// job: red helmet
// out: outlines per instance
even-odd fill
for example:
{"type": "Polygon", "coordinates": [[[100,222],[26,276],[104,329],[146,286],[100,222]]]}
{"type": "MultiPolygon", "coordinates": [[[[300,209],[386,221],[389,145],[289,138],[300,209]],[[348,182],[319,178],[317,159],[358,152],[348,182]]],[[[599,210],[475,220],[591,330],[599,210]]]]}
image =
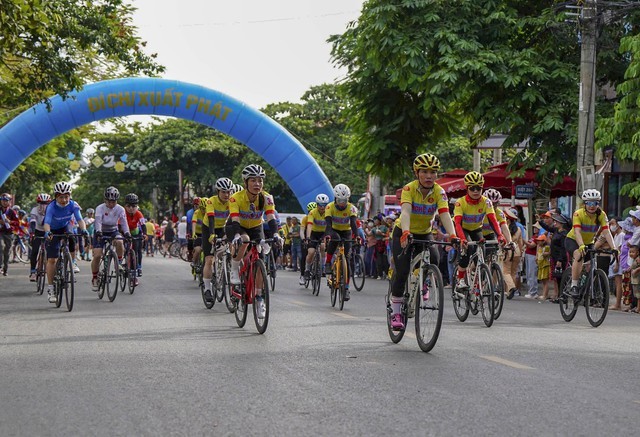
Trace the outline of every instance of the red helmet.
{"type": "Polygon", "coordinates": [[[50,203],[51,201],[51,197],[49,194],[45,193],[39,193],[37,197],[37,203],[50,203]]]}
{"type": "Polygon", "coordinates": [[[194,197],[193,201],[193,205],[194,207],[198,207],[200,205],[200,201],[201,201],[200,197],[194,197]]]}

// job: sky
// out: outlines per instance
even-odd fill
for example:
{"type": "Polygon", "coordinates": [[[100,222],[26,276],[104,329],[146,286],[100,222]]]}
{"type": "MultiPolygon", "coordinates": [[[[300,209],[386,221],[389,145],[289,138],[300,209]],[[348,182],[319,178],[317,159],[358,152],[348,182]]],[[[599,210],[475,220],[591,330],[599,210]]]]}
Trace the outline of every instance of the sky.
{"type": "Polygon", "coordinates": [[[344,33],[349,22],[359,17],[363,0],[238,0],[232,1],[202,0],[132,0],[133,5],[139,9],[133,15],[140,39],[147,41],[147,53],[158,53],[157,61],[166,67],[164,78],[196,84],[222,92],[259,110],[270,103],[285,102],[299,102],[301,97],[311,86],[334,82],[345,75],[345,70],[337,69],[330,61],[331,45],[325,41],[330,35],[344,33]]]}

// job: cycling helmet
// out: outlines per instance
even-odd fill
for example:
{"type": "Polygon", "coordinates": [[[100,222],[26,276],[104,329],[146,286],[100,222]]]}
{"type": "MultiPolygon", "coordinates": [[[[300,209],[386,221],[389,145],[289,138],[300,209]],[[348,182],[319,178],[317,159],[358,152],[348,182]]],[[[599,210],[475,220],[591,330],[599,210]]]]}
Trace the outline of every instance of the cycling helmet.
{"type": "Polygon", "coordinates": [[[316,202],[309,202],[307,205],[307,211],[310,212],[318,206],[316,202]]]}
{"type": "Polygon", "coordinates": [[[351,193],[350,189],[347,185],[343,184],[338,184],[334,187],[333,192],[334,190],[334,196],[336,200],[348,200],[351,195],[351,193]]]}
{"type": "Polygon", "coordinates": [[[217,179],[217,180],[215,184],[216,189],[219,191],[231,191],[233,188],[233,183],[231,179],[224,177],[217,179]]]}
{"type": "Polygon", "coordinates": [[[478,172],[474,171],[470,171],[472,172],[468,172],[464,177],[464,180],[465,186],[483,186],[484,184],[484,179],[483,175],[478,172]]]}
{"type": "Polygon", "coordinates": [[[11,195],[7,193],[3,193],[0,197],[0,200],[9,201],[13,198],[12,197],[11,195]]]}
{"type": "Polygon", "coordinates": [[[489,188],[484,192],[484,196],[490,199],[493,203],[497,203],[498,202],[502,199],[502,195],[501,194],[498,190],[491,188],[489,188]]]}
{"type": "Polygon", "coordinates": [[[62,181],[57,183],[54,186],[54,195],[63,194],[71,194],[71,185],[67,182],[62,181]]]}
{"type": "Polygon", "coordinates": [[[45,193],[39,193],[37,197],[37,203],[48,203],[51,201],[51,197],[49,194],[45,193]]]}
{"type": "Polygon", "coordinates": [[[118,189],[112,186],[111,186],[107,188],[106,189],[104,193],[104,199],[107,200],[118,200],[120,195],[118,189]]]}
{"type": "Polygon", "coordinates": [[[20,216],[24,216],[27,215],[26,211],[21,209],[18,211],[18,215],[20,216]]]}
{"type": "Polygon", "coordinates": [[[601,192],[595,189],[587,189],[582,193],[581,197],[583,201],[600,201],[601,199],[601,192]]]}
{"type": "Polygon", "coordinates": [[[197,196],[193,198],[193,205],[194,207],[198,207],[201,201],[200,197],[197,197],[197,196]]]}
{"type": "Polygon", "coordinates": [[[413,169],[415,173],[421,169],[432,170],[436,171],[440,169],[440,162],[438,158],[434,155],[427,153],[416,156],[413,163],[413,169]]]}
{"type": "Polygon", "coordinates": [[[94,214],[95,212],[93,208],[88,208],[86,211],[87,214],[94,214]]]}
{"type": "Polygon", "coordinates": [[[258,177],[265,178],[265,172],[263,168],[259,165],[255,164],[251,164],[247,166],[242,170],[242,177],[244,181],[252,177],[258,177]]]}
{"type": "Polygon", "coordinates": [[[326,206],[329,202],[329,197],[325,194],[321,193],[316,196],[315,201],[318,205],[322,206],[326,206]]]}
{"type": "Polygon", "coordinates": [[[233,189],[232,188],[233,193],[236,193],[244,190],[244,187],[240,184],[234,184],[233,189]]]}
{"type": "Polygon", "coordinates": [[[17,205],[13,205],[11,209],[16,212],[20,210],[20,206],[16,204],[17,205]]]}
{"type": "Polygon", "coordinates": [[[133,193],[130,193],[125,196],[125,204],[133,205],[137,205],[139,203],[139,199],[137,195],[133,193]]]}

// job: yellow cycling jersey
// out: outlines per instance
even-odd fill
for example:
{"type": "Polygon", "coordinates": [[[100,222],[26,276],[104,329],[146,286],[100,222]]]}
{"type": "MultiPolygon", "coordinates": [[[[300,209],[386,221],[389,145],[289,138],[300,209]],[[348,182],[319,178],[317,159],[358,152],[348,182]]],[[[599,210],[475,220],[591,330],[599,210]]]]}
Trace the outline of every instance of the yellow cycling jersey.
{"type": "Polygon", "coordinates": [[[253,202],[249,201],[247,190],[243,190],[232,195],[229,201],[229,213],[231,218],[238,218],[241,226],[246,229],[252,229],[262,225],[263,221],[263,214],[275,214],[275,207],[273,197],[263,190],[253,202]],[[264,198],[263,210],[259,209],[261,196],[264,198]]]}
{"type": "MultiPolygon", "coordinates": [[[[419,180],[414,180],[403,187],[400,204],[411,203],[410,227],[409,231],[414,234],[426,234],[431,232],[431,227],[432,220],[436,212],[441,213],[449,213],[448,200],[445,190],[439,185],[435,183],[433,187],[424,197],[420,191],[419,180]]],[[[399,226],[399,219],[397,219],[397,226],[399,226]]]]}
{"type": "Polygon", "coordinates": [[[566,237],[575,240],[575,228],[580,228],[583,242],[586,245],[593,243],[593,239],[599,228],[603,230],[608,229],[608,219],[606,213],[602,212],[597,217],[596,215],[590,216],[583,207],[574,212],[573,217],[573,226],[566,237]]]}
{"type": "Polygon", "coordinates": [[[308,221],[308,217],[306,214],[301,220],[301,229],[300,234],[301,232],[301,238],[304,238],[304,235],[306,235],[306,229],[308,221]]]}
{"type": "Polygon", "coordinates": [[[318,208],[314,208],[309,214],[307,223],[312,225],[312,232],[325,232],[326,228],[326,222],[325,218],[326,212],[326,208],[324,213],[321,213],[318,208]]]}
{"type": "Polygon", "coordinates": [[[483,221],[488,214],[494,213],[494,209],[491,201],[486,196],[481,196],[477,204],[472,204],[467,201],[467,195],[457,200],[454,209],[454,222],[456,217],[462,217],[462,229],[470,231],[474,231],[482,228],[483,221]]]}
{"type": "Polygon", "coordinates": [[[348,202],[344,210],[338,210],[334,202],[330,202],[326,207],[325,212],[325,220],[328,216],[332,218],[332,229],[340,231],[346,231],[351,229],[350,222],[350,217],[357,217],[357,210],[354,205],[348,202]]]}
{"type": "Polygon", "coordinates": [[[206,205],[207,225],[208,227],[208,217],[214,217],[214,229],[224,228],[226,222],[229,215],[229,202],[223,203],[217,195],[215,195],[206,200],[206,205]]]}
{"type": "MultiPolygon", "coordinates": [[[[487,216],[484,217],[482,228],[483,236],[485,236],[496,232],[494,230],[491,226],[487,216]]],[[[495,213],[497,222],[501,226],[506,223],[506,217],[503,211],[499,208],[494,208],[495,213]]]]}
{"type": "Polygon", "coordinates": [[[198,208],[195,212],[192,218],[192,224],[193,234],[196,235],[201,235],[202,233],[203,220],[205,216],[205,212],[202,211],[202,209],[198,208]]]}

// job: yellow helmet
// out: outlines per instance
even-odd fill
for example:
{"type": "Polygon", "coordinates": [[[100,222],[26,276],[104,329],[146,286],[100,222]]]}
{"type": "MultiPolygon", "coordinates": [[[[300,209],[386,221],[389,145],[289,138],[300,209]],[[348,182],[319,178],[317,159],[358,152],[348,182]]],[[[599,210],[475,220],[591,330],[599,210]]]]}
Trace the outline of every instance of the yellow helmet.
{"type": "Polygon", "coordinates": [[[483,186],[484,184],[484,179],[483,175],[478,172],[474,171],[470,171],[472,172],[468,172],[464,177],[464,180],[465,186],[483,186]]]}
{"type": "Polygon", "coordinates": [[[419,155],[415,158],[413,164],[413,169],[415,173],[421,169],[432,170],[436,171],[440,169],[440,162],[438,158],[434,155],[427,153],[419,155]]]}

